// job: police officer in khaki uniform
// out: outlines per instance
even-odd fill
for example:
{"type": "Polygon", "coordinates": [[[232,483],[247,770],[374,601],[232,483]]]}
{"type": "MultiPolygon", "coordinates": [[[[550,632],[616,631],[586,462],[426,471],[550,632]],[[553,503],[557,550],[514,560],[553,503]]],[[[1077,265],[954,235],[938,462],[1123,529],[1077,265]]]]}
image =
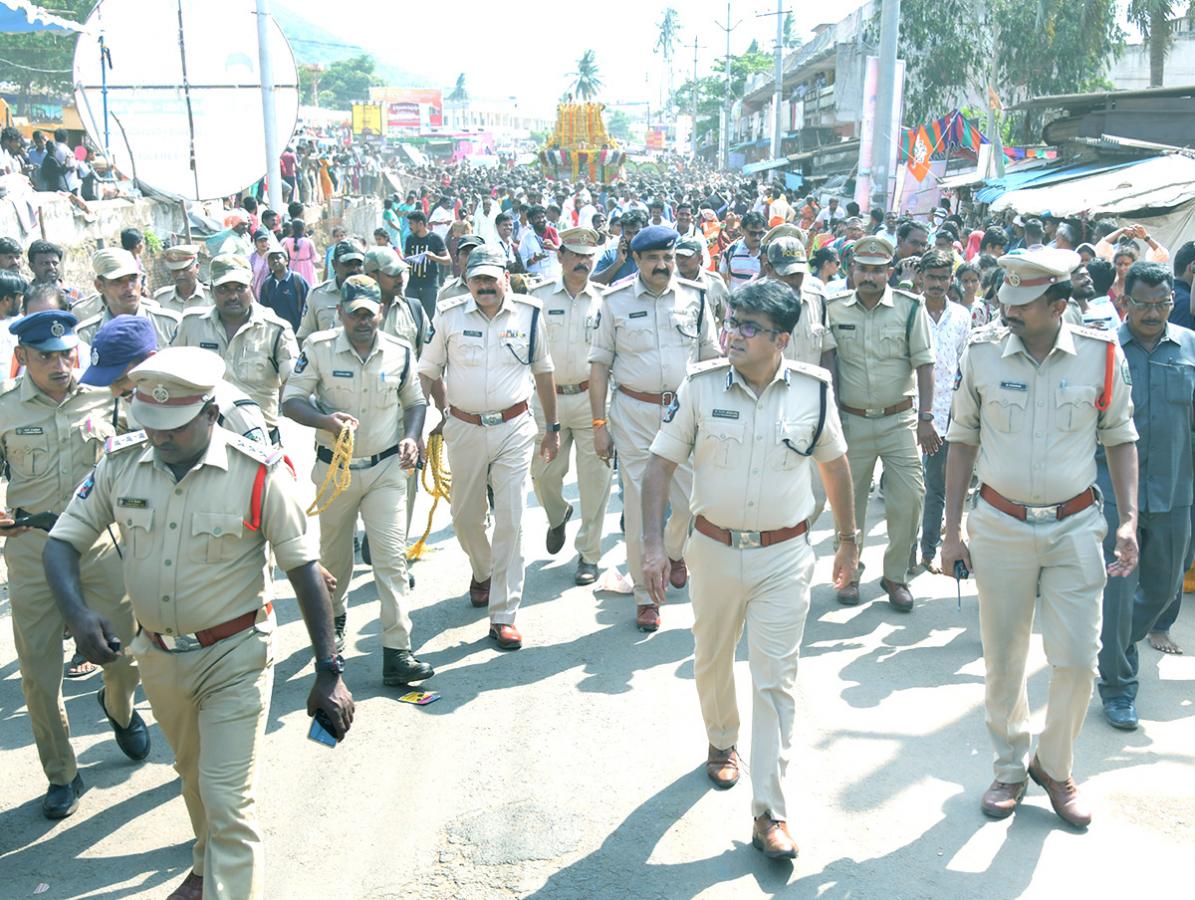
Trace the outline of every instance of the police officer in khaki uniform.
{"type": "MultiPolygon", "coordinates": [[[[651,226],[636,233],[631,248],[638,272],[628,280],[613,285],[603,295],[599,324],[590,349],[590,400],[598,458],[609,461],[616,450],[622,482],[627,556],[637,606],[636,625],[642,631],[656,631],[659,626],[659,608],[649,595],[642,573],[641,485],[650,455],[649,448],[689,364],[719,356],[713,318],[697,284],[675,278],[673,250],[678,234],[666,226],[651,226]],[[611,376],[616,384],[607,422],[606,403],[611,376]]],[[[688,505],[692,484],[692,468],[682,463],[670,484],[672,512],[664,537],[672,567],[670,579],[673,586],[681,589],[688,579],[682,551],[689,531],[688,505]]]]}
{"type": "Polygon", "coordinates": [[[1006,274],[999,292],[1005,326],[977,331],[965,351],[956,380],[948,442],[943,568],[950,573],[961,560],[976,576],[985,667],[986,721],[995,749],[995,781],[981,799],[984,814],[1000,819],[1013,813],[1027,787],[1027,774],[1047,791],[1055,811],[1070,824],[1085,828],[1092,816],[1072,777],[1073,746],[1088,710],[1099,646],[1102,593],[1107,575],[1124,576],[1136,567],[1137,451],[1128,366],[1114,334],[1062,323],[1070,290],[1069,275],[1080,259],[1073,251],[1044,248],[1001,256],[999,264],[1006,274]],[[1051,676],[1045,724],[1032,759],[1025,666],[1036,609],[1040,603],[1042,636],[1051,676]],[[1106,568],[1101,544],[1107,529],[1095,485],[1097,442],[1103,445],[1119,515],[1113,561],[1106,568]],[[973,467],[982,485],[967,522],[970,548],[961,541],[961,516],[973,467]]]}
{"type": "MultiPolygon", "coordinates": [[[[98,460],[105,440],[115,433],[107,418],[109,394],[78,384],[70,364],[78,340],[74,333],[75,316],[63,311],[49,310],[28,315],[9,327],[19,342],[14,353],[26,371],[18,381],[6,383],[0,395],[0,467],[8,470],[7,502],[11,508],[0,515],[14,634],[23,691],[40,759],[50,786],[43,801],[43,814],[54,820],[73,814],[84,786],[69,739],[69,726],[62,694],[64,620],[45,581],[41,560],[49,523],[31,527],[13,526],[30,516],[57,516],[64,510],[74,490],[98,460]]],[[[119,555],[110,533],[105,533],[81,560],[81,578],[96,607],[111,621],[115,637],[127,645],[134,633],[133,611],[124,594],[119,555]]],[[[144,759],[150,748],[149,732],[132,705],[139,674],[128,657],[121,657],[103,668],[103,686],[97,695],[123,752],[134,760],[144,759]]]]}
{"type": "Polygon", "coordinates": [[[449,406],[442,428],[453,479],[451,502],[453,528],[471,563],[470,599],[475,608],[489,606],[490,635],[503,650],[518,650],[523,638],[514,624],[525,577],[521,545],[521,524],[525,507],[525,492],[537,428],[528,406],[533,381],[547,425],[539,448],[549,463],[559,449],[560,424],[557,419],[555,385],[540,301],[511,291],[503,255],[492,247],[479,247],[471,253],[466,276],[471,295],[450,299],[438,308],[435,334],[420,359],[418,369],[425,395],[430,397],[447,371],[444,388],[449,406]],[[492,544],[486,533],[487,480],[493,491],[494,534],[492,544]]]}
{"type": "MultiPolygon", "coordinates": [[[[530,294],[541,302],[550,354],[553,361],[558,416],[560,423],[560,451],[550,463],[538,456],[532,459],[531,474],[535,493],[548,518],[547,551],[554,556],[564,545],[566,525],[575,510],[563,495],[563,483],[569,467],[569,450],[575,446],[581,522],[575,541],[578,557],[574,583],[586,585],[596,582],[603,523],[610,491],[612,471],[595,453],[590,405],[588,352],[601,310],[601,290],[588,279],[600,247],[597,232],[589,228],[573,228],[561,232],[561,249],[558,254],[562,274],[553,282],[536,287],[530,294]]],[[[533,409],[542,440],[546,420],[541,408],[533,402],[533,409]]]]}
{"type": "Polygon", "coordinates": [[[418,383],[414,350],[409,344],[380,331],[381,313],[380,291],[375,281],[364,274],[349,277],[342,288],[341,327],[310,336],[283,393],[283,413],[298,423],[316,429],[317,458],[311,477],[317,486],[324,483],[338,434],[347,427],[355,434],[349,487],[320,512],[321,560],[338,582],[332,604],[338,644],[344,641],[347,594],[353,566],[353,541],[358,514],[363,518],[371,549],[371,563],[381,606],[384,684],[404,684],[432,677],[432,667],[412,657],[406,559],[406,529],[402,518],[394,514],[405,502],[407,471],[417,466],[426,404],[418,383]]]}
{"type": "Polygon", "coordinates": [[[258,403],[267,422],[271,441],[277,446],[280,442],[278,427],[278,401],[280,390],[290,374],[298,354],[298,346],[288,323],[271,310],[253,301],[251,290],[252,272],[247,259],[229,254],[215,257],[210,265],[214,304],[211,308],[190,310],[185,314],[174,342],[176,346],[194,346],[217,353],[226,361],[228,379],[247,393],[258,403]]]}
{"type": "Polygon", "coordinates": [[[798,852],[786,825],[788,814],[784,784],[796,714],[795,680],[815,561],[808,534],[808,516],[814,511],[810,458],[817,463],[827,486],[839,536],[833,574],[836,587],[848,584],[858,560],[850,470],[845,457],[846,446],[826,370],[782,358],[800,308],[791,290],[770,280],[748,283],[732,295],[724,332],[729,357],[693,366],[653,442],[643,488],[644,578],[653,601],[663,603],[671,567],[664,544],[663,521],[669,478],[692,457],[694,531],[686,552],[692,569],[696,683],[708,737],[707,775],[721,788],[731,788],[739,779],[739,722],[733,672],[736,648],[747,625],[753,700],[751,753],[753,844],[771,858],[794,858],[798,852]]]}
{"type": "Polygon", "coordinates": [[[198,245],[184,244],[168,248],[162,253],[173,283],[154,291],[153,299],[164,308],[175,312],[181,315],[188,310],[197,308],[206,309],[212,305],[212,299],[207,290],[199,280],[198,245]]]}
{"type": "Polygon", "coordinates": [[[681,278],[701,285],[705,292],[707,302],[719,329],[725,317],[730,293],[721,274],[704,267],[702,263],[702,254],[706,247],[705,241],[699,236],[678,239],[674,250],[677,274],[681,278]]]}
{"type": "Polygon", "coordinates": [[[266,565],[270,548],[294,589],[313,643],[317,674],[306,704],[309,716],[320,710],[332,734],[342,738],[352,722],[353,702],[340,677],[344,661],[335,654],[330,604],[306,530],[307,522],[292,473],[279,452],[218,428],[212,396],[219,368],[181,373],[158,366],[164,355],[152,357],[129,374],[136,386],[131,412],[147,429],[113,439],[92,474],[81,484],[52,531],[44,556],[46,578],[84,656],[104,666],[119,658],[108,644],[114,628],[79,582],[79,560],[113,524],[120,528],[124,553],[124,580],[140,630],[128,648],[137,663],[155,718],[172,747],[196,841],[190,874],[171,896],[187,900],[264,896],[263,842],[255,811],[255,776],[268,716],[272,679],[274,613],[266,598],[266,565]]]}
{"type": "Polygon", "coordinates": [[[132,254],[118,247],[98,250],[91,259],[96,276],[95,283],[101,306],[93,315],[80,319],[76,332],[80,340],[90,344],[96,331],[105,323],[120,315],[135,315],[147,319],[153,324],[159,346],[168,346],[174,338],[180,319],[177,313],[163,308],[153,301],[143,298],[140,293],[140,270],[132,254]]]}
{"type": "Polygon", "coordinates": [[[824,367],[829,361],[826,356],[829,342],[824,298],[816,291],[807,289],[803,282],[808,271],[808,262],[804,246],[797,238],[782,236],[768,243],[764,257],[767,273],[765,277],[784,284],[793,290],[801,304],[799,318],[783,351],[785,358],[811,365],[824,367]]]}
{"type": "MultiPolygon", "coordinates": [[[[855,290],[827,298],[825,349],[836,351],[829,362],[833,367],[853,478],[857,522],[864,533],[869,488],[877,459],[882,461],[887,538],[881,583],[893,608],[908,613],[915,603],[907,585],[912,551],[920,523],[925,490],[919,445],[926,453],[936,452],[942,441],[933,429],[933,348],[928,317],[918,296],[886,286],[894,249],[885,239],[869,235],[856,243],[850,271],[855,290]]],[[[840,604],[859,604],[858,579],[837,593],[840,604]]]]}
{"type": "Polygon", "coordinates": [[[364,252],[354,241],[341,240],[334,247],[332,261],[334,276],[311,289],[306,300],[306,308],[296,336],[300,344],[312,333],[336,328],[339,322],[340,289],[347,278],[362,271],[364,260],[364,252]]]}
{"type": "Polygon", "coordinates": [[[441,286],[436,296],[436,303],[469,293],[464,274],[467,269],[468,257],[473,249],[485,244],[485,239],[475,234],[466,234],[459,238],[457,245],[457,267],[462,274],[450,278],[441,286]]]}

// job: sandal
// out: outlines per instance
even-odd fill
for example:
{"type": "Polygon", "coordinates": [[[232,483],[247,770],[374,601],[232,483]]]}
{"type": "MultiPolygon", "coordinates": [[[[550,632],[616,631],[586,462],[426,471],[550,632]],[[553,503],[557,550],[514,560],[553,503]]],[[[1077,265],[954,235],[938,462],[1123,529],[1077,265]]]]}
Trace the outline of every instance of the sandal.
{"type": "Polygon", "coordinates": [[[86,659],[81,653],[76,652],[73,656],[64,673],[66,678],[79,678],[86,677],[95,673],[100,667],[86,659]]]}

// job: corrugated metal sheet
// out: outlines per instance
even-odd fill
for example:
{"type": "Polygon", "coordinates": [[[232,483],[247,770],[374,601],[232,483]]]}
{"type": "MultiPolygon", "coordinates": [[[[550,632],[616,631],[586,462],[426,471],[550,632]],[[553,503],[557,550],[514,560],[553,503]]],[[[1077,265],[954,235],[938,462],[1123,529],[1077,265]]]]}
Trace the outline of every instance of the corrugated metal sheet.
{"type": "Polygon", "coordinates": [[[1053,183],[1087,176],[1109,170],[1135,165],[1142,161],[1135,160],[1126,162],[1054,166],[1044,169],[1026,171],[1010,172],[1002,178],[988,180],[985,187],[975,193],[975,199],[982,203],[993,204],[1006,193],[1016,190],[1042,186],[1053,183]]]}
{"type": "Polygon", "coordinates": [[[1083,214],[1119,214],[1142,210],[1165,210],[1195,199],[1195,160],[1181,155],[1164,155],[1104,169],[1096,173],[1047,184],[1036,184],[1007,192],[990,206],[993,212],[1011,209],[1021,214],[1050,215],[1059,217],[1083,214]]]}

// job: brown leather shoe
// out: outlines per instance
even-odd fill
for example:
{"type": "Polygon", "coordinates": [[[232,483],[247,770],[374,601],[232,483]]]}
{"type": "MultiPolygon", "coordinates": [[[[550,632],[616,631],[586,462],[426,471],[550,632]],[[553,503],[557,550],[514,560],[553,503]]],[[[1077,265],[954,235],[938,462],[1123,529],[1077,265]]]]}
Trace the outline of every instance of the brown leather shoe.
{"type": "Polygon", "coordinates": [[[731,788],[738,782],[740,775],[740,759],[734,746],[724,750],[718,749],[709,744],[706,769],[709,778],[717,788],[724,790],[731,788]]]}
{"type": "Polygon", "coordinates": [[[795,859],[798,855],[798,848],[788,831],[786,821],[773,819],[766,813],[754,819],[752,837],[752,845],[770,859],[795,859]]]}
{"type": "Polygon", "coordinates": [[[496,641],[500,650],[517,650],[521,648],[522,644],[521,634],[513,624],[491,624],[488,635],[496,641]]]}
{"type": "Polygon", "coordinates": [[[1012,814],[1023,797],[1027,788],[1027,780],[1016,783],[1006,783],[996,780],[982,796],[981,807],[984,814],[995,819],[1003,819],[1012,814]]]}
{"type": "Polygon", "coordinates": [[[651,604],[637,606],[636,623],[639,630],[645,632],[654,632],[658,630],[660,622],[659,605],[651,604]]]}
{"type": "Polygon", "coordinates": [[[483,582],[479,582],[471,578],[469,589],[469,595],[470,601],[473,607],[480,608],[488,606],[491,579],[487,578],[483,582]]]}
{"type": "Polygon", "coordinates": [[[686,564],[684,560],[670,560],[671,566],[669,579],[672,586],[677,589],[681,589],[686,585],[688,578],[688,573],[686,564]]]}
{"type": "Polygon", "coordinates": [[[1086,828],[1092,820],[1090,808],[1080,799],[1077,785],[1070,776],[1063,781],[1058,781],[1050,777],[1043,769],[1035,756],[1028,768],[1028,775],[1046,791],[1055,812],[1065,821],[1077,828],[1086,828]]]}
{"type": "Polygon", "coordinates": [[[836,598],[838,603],[842,605],[851,606],[857,606],[860,602],[859,584],[858,581],[853,581],[836,593],[836,598]]]}
{"type": "Polygon", "coordinates": [[[888,601],[893,608],[902,612],[912,612],[914,605],[914,600],[907,586],[908,585],[891,582],[886,578],[881,578],[881,587],[888,593],[888,601]]]}
{"type": "Polygon", "coordinates": [[[191,871],[182,883],[177,886],[166,900],[202,900],[204,881],[203,876],[198,875],[191,871]]]}

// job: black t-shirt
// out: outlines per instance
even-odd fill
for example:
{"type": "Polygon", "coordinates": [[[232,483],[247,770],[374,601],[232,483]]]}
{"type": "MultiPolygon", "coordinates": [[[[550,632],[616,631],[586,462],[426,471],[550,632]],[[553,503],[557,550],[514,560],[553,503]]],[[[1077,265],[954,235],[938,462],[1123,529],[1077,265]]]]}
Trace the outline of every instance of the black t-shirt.
{"type": "MultiPolygon", "coordinates": [[[[445,255],[447,251],[444,241],[436,234],[429,231],[424,237],[418,237],[413,234],[408,235],[404,247],[404,257],[410,257],[423,252],[438,255],[445,255]]],[[[415,289],[438,285],[440,276],[440,269],[437,263],[428,258],[411,266],[408,276],[408,284],[415,289]]]]}

